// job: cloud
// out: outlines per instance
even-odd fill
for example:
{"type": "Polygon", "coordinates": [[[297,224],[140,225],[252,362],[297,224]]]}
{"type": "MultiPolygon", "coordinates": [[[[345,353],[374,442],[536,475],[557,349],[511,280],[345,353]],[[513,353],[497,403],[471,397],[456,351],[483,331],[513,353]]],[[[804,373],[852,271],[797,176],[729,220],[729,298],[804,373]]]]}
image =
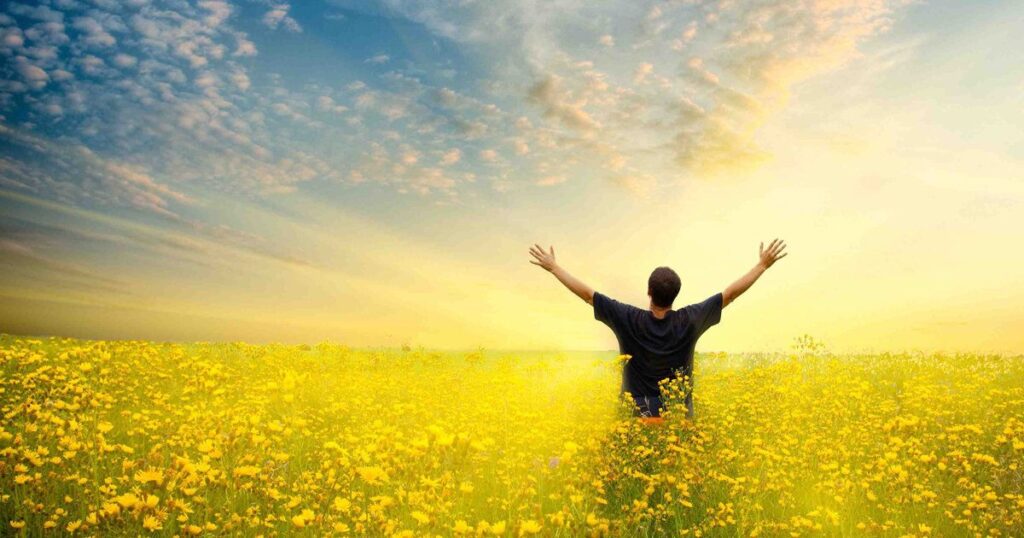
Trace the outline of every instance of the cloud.
{"type": "Polygon", "coordinates": [[[408,148],[401,154],[400,162],[405,165],[412,165],[416,164],[420,160],[420,155],[418,151],[408,148]]]}
{"type": "Polygon", "coordinates": [[[246,72],[239,69],[232,72],[229,76],[229,78],[234,85],[240,90],[245,91],[249,89],[251,85],[251,81],[246,72]]]}
{"type": "MultiPolygon", "coordinates": [[[[414,20],[482,68],[472,72],[452,64],[429,68],[382,54],[349,58],[354,64],[389,65],[353,80],[348,73],[311,71],[282,77],[250,59],[259,48],[241,28],[240,20],[298,32],[288,2],[256,2],[268,9],[251,14],[224,1],[207,0],[193,4],[157,1],[126,5],[59,3],[41,11],[19,3],[0,27],[0,53],[11,60],[0,65],[0,116],[17,119],[42,139],[53,136],[138,169],[179,194],[201,189],[247,196],[272,196],[294,192],[310,182],[371,183],[401,191],[452,196],[456,190],[533,185],[536,177],[623,177],[623,186],[663,179],[669,181],[753,167],[771,157],[755,143],[758,129],[786,104],[791,85],[855,58],[859,43],[885,30],[897,4],[879,0],[807,2],[794,9],[779,1],[756,0],[742,7],[732,3],[664,4],[653,10],[630,3],[594,3],[572,8],[557,3],[544,10],[528,10],[516,1],[434,4],[389,0],[386,7],[338,2],[338,7],[414,20]],[[464,175],[486,165],[488,181],[474,183],[464,175]],[[459,72],[459,77],[441,76],[440,70],[459,72]]],[[[178,212],[176,199],[150,189],[169,212],[178,212]]]]}
{"type": "Polygon", "coordinates": [[[83,37],[80,41],[84,44],[96,47],[110,47],[116,44],[116,39],[97,21],[91,17],[76,17],[73,22],[72,27],[83,33],[83,37]]]}
{"type": "Polygon", "coordinates": [[[696,37],[698,30],[697,21],[690,21],[686,26],[679,37],[671,42],[671,48],[675,51],[681,51],[685,49],[687,45],[696,37]]]}
{"type": "Polygon", "coordinates": [[[7,7],[7,12],[35,20],[47,22],[62,22],[65,16],[59,11],[54,10],[45,5],[36,5],[34,6],[17,2],[11,2],[7,7]]]}
{"type": "Polygon", "coordinates": [[[404,183],[398,189],[399,192],[404,192],[411,191],[421,195],[428,195],[434,192],[445,192],[450,194],[454,193],[453,189],[457,183],[456,180],[446,175],[443,170],[436,168],[425,168],[415,175],[412,180],[404,183]]]}
{"type": "Polygon", "coordinates": [[[283,28],[291,32],[301,32],[302,28],[296,20],[288,15],[290,9],[290,5],[285,3],[275,5],[263,15],[262,20],[263,24],[272,29],[283,28]]]}
{"type": "Polygon", "coordinates": [[[14,49],[21,48],[24,44],[24,35],[20,28],[12,28],[8,27],[0,30],[0,42],[4,47],[14,49]]]}
{"type": "Polygon", "coordinates": [[[549,176],[543,177],[535,181],[535,185],[545,187],[557,185],[565,182],[568,179],[564,176],[560,175],[553,175],[549,176]]]}
{"type": "Polygon", "coordinates": [[[441,166],[449,166],[459,162],[461,160],[462,154],[461,150],[457,148],[454,148],[444,152],[441,158],[441,166]]]}
{"type": "Polygon", "coordinates": [[[127,68],[134,67],[137,63],[137,59],[133,56],[123,53],[119,53],[114,56],[112,63],[117,66],[123,68],[127,68]]]}
{"type": "Polygon", "coordinates": [[[643,197],[647,196],[656,187],[658,182],[655,177],[647,174],[624,174],[612,176],[612,181],[617,185],[638,196],[643,197]]]}
{"type": "Polygon", "coordinates": [[[99,156],[87,147],[80,145],[54,142],[0,125],[0,141],[6,147],[18,150],[0,158],[0,183],[3,187],[53,198],[77,205],[108,205],[133,208],[172,218],[179,218],[170,205],[194,203],[190,197],[156,180],[142,167],[99,156]]]}
{"type": "MultiPolygon", "coordinates": [[[[300,155],[301,143],[282,144],[270,134],[276,122],[264,120],[271,113],[288,112],[283,117],[307,129],[318,123],[310,116],[311,97],[284,103],[268,100],[263,92],[255,95],[249,69],[233,59],[256,54],[256,46],[230,23],[236,14],[228,3],[212,0],[195,5],[147,3],[120,10],[116,5],[109,10],[72,3],[62,4],[62,16],[74,24],[73,32],[64,35],[59,22],[16,19],[9,21],[58,50],[56,54],[38,58],[14,52],[15,61],[0,65],[0,99],[0,115],[14,114],[33,124],[47,126],[46,133],[59,133],[64,143],[103,155],[130,155],[131,165],[145,170],[153,177],[173,178],[160,184],[200,182],[213,190],[236,191],[257,190],[260,194],[292,191],[296,184],[317,177],[337,177],[342,174],[313,154],[300,155]],[[35,96],[23,95],[29,90],[43,92],[35,96]]],[[[155,206],[171,212],[171,207],[149,200],[155,206]]],[[[333,111],[346,111],[346,105],[336,104],[333,111]]],[[[136,205],[144,203],[146,196],[138,194],[136,205]]]]}
{"type": "Polygon", "coordinates": [[[50,78],[46,72],[38,66],[31,64],[28,60],[23,57],[18,57],[15,62],[17,71],[30,87],[37,89],[41,88],[46,85],[50,78]]]}
{"type": "Polygon", "coordinates": [[[639,85],[644,83],[649,75],[653,72],[654,67],[652,63],[643,62],[635,69],[633,77],[633,85],[639,85]]]}
{"type": "MultiPolygon", "coordinates": [[[[46,250],[52,250],[54,240],[75,243],[84,241],[109,243],[120,250],[128,247],[145,249],[160,256],[186,260],[194,264],[207,265],[211,263],[238,264],[238,256],[255,257],[287,265],[302,267],[318,267],[312,262],[283,250],[281,246],[273,245],[261,236],[221,224],[211,224],[193,219],[173,218],[166,221],[167,226],[153,226],[134,219],[119,216],[108,207],[101,210],[82,209],[76,204],[49,200],[0,188],[0,199],[33,208],[32,221],[29,226],[37,231],[27,238],[25,233],[17,234],[12,238],[46,250]],[[49,217],[56,217],[55,224],[40,224],[50,222],[49,217]],[[84,228],[70,226],[85,225],[84,228]]],[[[5,226],[4,217],[0,216],[0,236],[9,235],[4,233],[9,226],[5,226]]]]}
{"type": "Polygon", "coordinates": [[[8,275],[4,282],[10,284],[19,270],[31,275],[31,280],[35,281],[45,278],[49,287],[65,288],[101,292],[105,294],[128,294],[126,283],[99,273],[82,265],[57,259],[39,252],[39,243],[42,238],[37,235],[21,238],[11,238],[8,230],[0,229],[0,265],[8,275]]]}
{"type": "Polygon", "coordinates": [[[232,7],[228,2],[221,0],[199,0],[198,5],[209,13],[203,20],[207,27],[213,28],[218,26],[228,19],[232,13],[232,7]]]}
{"type": "Polygon", "coordinates": [[[343,113],[349,110],[347,106],[338,104],[331,96],[326,95],[322,95],[317,98],[318,107],[323,110],[338,113],[343,113]]]}
{"type": "Polygon", "coordinates": [[[244,33],[236,33],[236,47],[233,53],[234,56],[255,56],[257,53],[257,49],[254,43],[248,39],[244,33]]]}
{"type": "Polygon", "coordinates": [[[886,31],[894,14],[907,3],[903,0],[837,0],[832,2],[764,0],[745,2],[659,4],[644,11],[635,3],[552,4],[540,13],[512,0],[425,6],[410,0],[389,0],[388,13],[420,23],[438,35],[502,60],[498,79],[491,83],[507,92],[528,80],[525,101],[537,107],[546,124],[528,129],[527,144],[543,151],[530,152],[537,165],[552,159],[557,150],[593,152],[597,162],[617,163],[619,159],[605,156],[631,154],[630,166],[635,172],[676,177],[707,175],[755,166],[769,157],[753,141],[758,128],[786,105],[790,88],[801,80],[827,72],[856,57],[861,42],[886,31]],[[594,54],[594,44],[615,49],[615,55],[594,54]],[[679,60],[681,51],[697,61],[679,60]],[[514,18],[502,15],[509,13],[524,14],[514,18]],[[624,21],[608,27],[606,21],[624,21]]]}
{"type": "Polygon", "coordinates": [[[563,88],[557,75],[549,74],[530,88],[528,96],[531,101],[541,106],[545,117],[557,119],[564,125],[578,131],[592,131],[600,128],[600,124],[592,118],[584,108],[586,100],[573,100],[571,93],[563,88]]]}

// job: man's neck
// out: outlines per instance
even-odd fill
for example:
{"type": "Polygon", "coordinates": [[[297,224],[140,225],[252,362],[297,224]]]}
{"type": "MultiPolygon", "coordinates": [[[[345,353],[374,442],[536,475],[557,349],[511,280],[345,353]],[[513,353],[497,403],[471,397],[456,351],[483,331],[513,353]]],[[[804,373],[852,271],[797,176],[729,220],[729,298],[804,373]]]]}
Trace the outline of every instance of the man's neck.
{"type": "Polygon", "coordinates": [[[648,307],[656,319],[664,319],[668,312],[671,311],[671,307],[660,307],[652,304],[648,307]]]}

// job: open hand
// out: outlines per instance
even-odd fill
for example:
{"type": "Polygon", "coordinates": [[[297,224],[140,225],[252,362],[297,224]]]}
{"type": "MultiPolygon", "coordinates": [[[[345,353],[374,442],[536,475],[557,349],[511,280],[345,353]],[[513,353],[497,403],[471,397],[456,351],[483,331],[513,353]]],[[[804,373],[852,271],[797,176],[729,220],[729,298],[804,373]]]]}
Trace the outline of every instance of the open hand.
{"type": "Polygon", "coordinates": [[[762,241],[759,250],[760,265],[766,269],[772,266],[775,262],[784,257],[789,253],[783,253],[785,246],[785,242],[775,238],[769,245],[766,250],[762,241]]]}
{"type": "Polygon", "coordinates": [[[554,270],[557,266],[553,246],[550,246],[547,252],[541,247],[536,244],[530,248],[530,253],[535,260],[530,260],[530,263],[541,267],[550,272],[554,270]]]}

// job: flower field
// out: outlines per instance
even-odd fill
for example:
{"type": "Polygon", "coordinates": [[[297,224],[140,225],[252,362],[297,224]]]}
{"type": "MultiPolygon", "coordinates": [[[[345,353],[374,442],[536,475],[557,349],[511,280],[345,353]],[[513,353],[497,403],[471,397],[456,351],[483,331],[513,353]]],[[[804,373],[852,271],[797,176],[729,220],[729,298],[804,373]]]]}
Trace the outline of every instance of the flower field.
{"type": "Polygon", "coordinates": [[[1024,358],[924,354],[833,356],[823,352],[779,356],[707,354],[697,356],[696,422],[670,414],[663,425],[645,425],[630,417],[617,396],[620,363],[612,353],[443,353],[412,349],[355,350],[332,344],[309,346],[104,342],[0,337],[0,499],[1,535],[162,535],[587,536],[591,535],[784,536],[819,535],[934,536],[966,535],[1017,536],[1024,534],[1024,358]]]}

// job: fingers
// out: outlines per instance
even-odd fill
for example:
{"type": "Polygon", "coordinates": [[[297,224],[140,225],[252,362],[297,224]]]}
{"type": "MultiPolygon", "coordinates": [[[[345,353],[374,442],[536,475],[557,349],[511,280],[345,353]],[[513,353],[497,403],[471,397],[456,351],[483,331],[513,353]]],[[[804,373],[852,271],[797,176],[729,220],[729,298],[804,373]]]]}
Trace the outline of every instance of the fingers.
{"type": "Polygon", "coordinates": [[[786,245],[784,241],[777,238],[772,240],[768,247],[764,252],[774,257],[783,251],[786,245]]]}
{"type": "Polygon", "coordinates": [[[548,250],[546,250],[538,244],[535,243],[529,250],[530,254],[539,260],[552,259],[555,257],[554,247],[550,245],[548,250]]]}
{"type": "Polygon", "coordinates": [[[542,263],[535,263],[536,265],[545,266],[544,264],[553,262],[554,254],[553,247],[550,247],[550,254],[543,249],[539,244],[534,244],[529,250],[530,255],[536,260],[542,263]]]}
{"type": "Polygon", "coordinates": [[[542,264],[537,262],[538,261],[529,260],[529,263],[539,266],[543,267],[542,264]]]}
{"type": "Polygon", "coordinates": [[[759,253],[762,257],[767,257],[773,261],[785,256],[783,252],[786,247],[785,241],[775,238],[769,244],[767,248],[765,248],[763,240],[760,244],[759,253]]]}
{"type": "Polygon", "coordinates": [[[789,253],[784,253],[779,256],[778,256],[774,259],[777,261],[787,256],[788,254],[789,253]]]}

